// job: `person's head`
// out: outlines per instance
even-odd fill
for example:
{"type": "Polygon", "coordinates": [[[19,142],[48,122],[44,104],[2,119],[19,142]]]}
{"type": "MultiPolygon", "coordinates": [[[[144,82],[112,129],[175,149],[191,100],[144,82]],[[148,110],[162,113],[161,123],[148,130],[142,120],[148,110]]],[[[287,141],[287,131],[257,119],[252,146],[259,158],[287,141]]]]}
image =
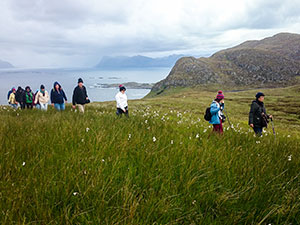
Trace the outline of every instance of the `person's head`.
{"type": "Polygon", "coordinates": [[[45,91],[45,86],[43,85],[41,85],[40,88],[41,91],[45,91]]]}
{"type": "Polygon", "coordinates": [[[16,89],[14,87],[12,90],[13,93],[16,93],[16,89]]]}
{"type": "Polygon", "coordinates": [[[78,81],[78,85],[81,89],[83,86],[83,82],[82,78],[79,78],[78,81]]]}
{"type": "Polygon", "coordinates": [[[28,86],[24,89],[28,92],[30,92],[30,90],[31,90],[29,86],[28,86]]]}
{"type": "Polygon", "coordinates": [[[255,99],[261,102],[265,101],[264,100],[264,96],[265,96],[262,92],[258,92],[255,97],[257,98],[255,99]]]}
{"type": "Polygon", "coordinates": [[[57,82],[54,83],[54,88],[55,90],[59,90],[61,87],[59,83],[57,82]]]}
{"type": "Polygon", "coordinates": [[[20,85],[17,90],[20,91],[22,90],[22,87],[20,85]]]}
{"type": "Polygon", "coordinates": [[[224,100],[224,95],[222,91],[220,89],[220,92],[219,90],[215,100],[218,102],[222,102],[220,101],[224,100]]]}
{"type": "Polygon", "coordinates": [[[119,85],[119,88],[120,92],[125,93],[126,89],[125,86],[121,85],[119,85]]]}

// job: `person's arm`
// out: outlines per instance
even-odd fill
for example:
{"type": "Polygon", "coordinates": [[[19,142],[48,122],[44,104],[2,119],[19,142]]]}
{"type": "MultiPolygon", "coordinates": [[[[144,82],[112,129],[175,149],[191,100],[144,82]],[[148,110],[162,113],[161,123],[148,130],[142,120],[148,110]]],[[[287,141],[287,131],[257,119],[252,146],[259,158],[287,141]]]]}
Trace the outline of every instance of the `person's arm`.
{"type": "Polygon", "coordinates": [[[254,101],[251,105],[251,106],[249,114],[249,125],[252,127],[254,127],[254,123],[253,125],[254,121],[254,116],[255,110],[256,106],[255,108],[255,104],[254,101]]]}
{"type": "Polygon", "coordinates": [[[34,104],[37,104],[39,97],[39,91],[35,96],[34,104]]]}
{"type": "Polygon", "coordinates": [[[86,98],[87,101],[89,99],[87,94],[86,87],[84,87],[84,91],[86,98]]]}
{"type": "Polygon", "coordinates": [[[13,100],[12,93],[9,95],[8,102],[9,104],[13,104],[13,100]]]}
{"type": "Polygon", "coordinates": [[[75,106],[76,104],[76,103],[77,95],[76,97],[77,92],[76,91],[76,87],[73,92],[72,101],[72,105],[75,106]]]}
{"type": "Polygon", "coordinates": [[[64,91],[62,90],[61,89],[63,96],[63,97],[67,103],[67,98],[64,91]]]}

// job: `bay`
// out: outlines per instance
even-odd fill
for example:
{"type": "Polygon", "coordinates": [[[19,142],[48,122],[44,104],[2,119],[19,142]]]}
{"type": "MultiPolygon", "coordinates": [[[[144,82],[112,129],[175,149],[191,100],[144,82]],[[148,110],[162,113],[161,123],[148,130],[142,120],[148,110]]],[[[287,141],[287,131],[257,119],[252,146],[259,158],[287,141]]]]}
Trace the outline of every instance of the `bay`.
{"type": "MultiPolygon", "coordinates": [[[[55,81],[59,82],[66,93],[69,102],[71,103],[72,93],[77,84],[78,78],[82,78],[87,89],[88,94],[92,102],[113,101],[118,90],[114,88],[100,88],[96,86],[99,84],[120,84],[128,82],[147,83],[155,83],[165,78],[168,74],[171,68],[152,68],[115,70],[85,69],[81,69],[75,68],[77,69],[0,69],[0,105],[7,104],[7,92],[14,86],[17,90],[18,85],[24,88],[29,85],[34,93],[39,89],[40,85],[43,84],[48,92],[52,89],[55,81]]],[[[127,88],[127,94],[129,99],[140,99],[147,95],[150,91],[150,89],[131,89],[127,88]]]]}

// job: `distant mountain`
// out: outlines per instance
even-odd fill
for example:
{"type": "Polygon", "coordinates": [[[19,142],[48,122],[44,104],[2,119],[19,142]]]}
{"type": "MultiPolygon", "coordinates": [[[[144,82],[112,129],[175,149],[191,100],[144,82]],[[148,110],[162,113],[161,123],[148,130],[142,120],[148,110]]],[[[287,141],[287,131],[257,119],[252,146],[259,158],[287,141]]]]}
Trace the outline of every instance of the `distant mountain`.
{"type": "Polygon", "coordinates": [[[9,68],[14,68],[14,66],[8,62],[0,60],[0,69],[9,68]]]}
{"type": "Polygon", "coordinates": [[[179,58],[183,57],[183,55],[172,55],[165,57],[158,58],[154,58],[138,55],[136,56],[131,57],[125,56],[120,56],[114,57],[106,56],[102,58],[100,62],[95,66],[98,68],[110,69],[125,68],[138,68],[165,67],[172,67],[179,58]]]}
{"type": "Polygon", "coordinates": [[[296,81],[296,76],[300,76],[300,34],[281,33],[274,36],[258,41],[248,41],[232,48],[220,51],[208,58],[203,58],[185,57],[178,60],[167,77],[167,78],[155,84],[151,91],[154,93],[161,93],[166,89],[172,87],[185,87],[201,85],[212,85],[220,87],[236,87],[240,86],[258,87],[275,87],[289,85],[296,81]]]}

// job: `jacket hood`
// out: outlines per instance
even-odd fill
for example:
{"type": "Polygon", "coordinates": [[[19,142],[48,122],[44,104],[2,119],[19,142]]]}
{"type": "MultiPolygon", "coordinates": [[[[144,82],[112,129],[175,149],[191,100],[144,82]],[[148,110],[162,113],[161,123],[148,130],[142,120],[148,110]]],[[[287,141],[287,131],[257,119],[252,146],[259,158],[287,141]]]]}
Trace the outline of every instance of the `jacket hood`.
{"type": "Polygon", "coordinates": [[[53,83],[55,84],[53,86],[55,90],[55,86],[58,85],[59,85],[60,90],[61,88],[61,86],[57,81],[53,83]]]}

